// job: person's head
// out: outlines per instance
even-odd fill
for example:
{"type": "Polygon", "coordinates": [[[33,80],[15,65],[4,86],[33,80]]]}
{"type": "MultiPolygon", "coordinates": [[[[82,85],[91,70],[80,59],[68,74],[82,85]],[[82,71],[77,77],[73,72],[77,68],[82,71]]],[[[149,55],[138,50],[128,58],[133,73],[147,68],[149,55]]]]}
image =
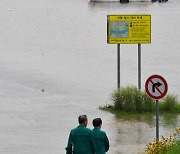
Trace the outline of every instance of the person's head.
{"type": "Polygon", "coordinates": [[[82,125],[87,126],[88,122],[88,120],[86,115],[81,115],[78,117],[78,121],[80,125],[82,125]]]}
{"type": "Polygon", "coordinates": [[[101,118],[97,118],[93,119],[93,123],[92,121],[94,127],[99,128],[101,128],[102,124],[102,122],[101,118]]]}

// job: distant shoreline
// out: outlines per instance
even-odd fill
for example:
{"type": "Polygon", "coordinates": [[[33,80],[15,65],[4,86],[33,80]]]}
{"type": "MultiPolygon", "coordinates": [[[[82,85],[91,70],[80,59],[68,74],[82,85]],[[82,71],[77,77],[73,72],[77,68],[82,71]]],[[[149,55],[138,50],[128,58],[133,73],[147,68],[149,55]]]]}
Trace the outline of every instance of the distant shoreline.
{"type": "MultiPolygon", "coordinates": [[[[120,0],[90,0],[90,2],[120,2],[120,0]]],[[[129,2],[152,2],[152,0],[129,0],[129,2]]]]}

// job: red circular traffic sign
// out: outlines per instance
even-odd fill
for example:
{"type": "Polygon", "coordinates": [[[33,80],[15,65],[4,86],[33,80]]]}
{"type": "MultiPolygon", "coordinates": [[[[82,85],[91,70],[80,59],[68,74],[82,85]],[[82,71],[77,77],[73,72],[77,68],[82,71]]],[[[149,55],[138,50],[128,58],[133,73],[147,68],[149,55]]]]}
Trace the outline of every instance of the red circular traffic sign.
{"type": "Polygon", "coordinates": [[[145,87],[146,92],[148,95],[150,97],[157,100],[163,98],[166,94],[168,90],[168,86],[166,81],[162,76],[158,75],[153,75],[151,76],[146,80],[145,87]]]}

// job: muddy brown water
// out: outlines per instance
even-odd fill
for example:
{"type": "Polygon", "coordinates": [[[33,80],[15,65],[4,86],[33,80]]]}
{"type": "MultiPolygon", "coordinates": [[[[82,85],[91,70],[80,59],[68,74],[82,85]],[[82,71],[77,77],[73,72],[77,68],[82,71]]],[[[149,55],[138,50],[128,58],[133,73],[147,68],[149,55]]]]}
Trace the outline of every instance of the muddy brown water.
{"type": "MultiPolygon", "coordinates": [[[[179,98],[180,84],[179,80],[180,72],[180,63],[179,59],[180,55],[180,22],[179,18],[180,14],[180,0],[170,0],[166,3],[136,2],[125,4],[121,4],[116,2],[110,3],[91,3],[87,0],[7,0],[5,1],[0,1],[0,17],[1,21],[0,38],[0,137],[0,154],[61,154],[65,153],[65,148],[70,130],[77,126],[77,117],[81,114],[87,114],[89,119],[88,127],[92,128],[91,120],[96,117],[101,117],[103,121],[103,125],[102,129],[107,132],[110,142],[110,147],[109,154],[130,154],[143,153],[146,145],[155,138],[155,117],[152,115],[116,116],[110,113],[104,111],[100,111],[97,107],[111,103],[110,95],[117,85],[116,76],[116,45],[110,45],[106,43],[106,26],[107,14],[152,14],[152,43],[147,45],[142,45],[142,87],[144,87],[145,80],[152,74],[160,74],[167,80],[169,87],[169,92],[177,94],[179,98]]],[[[137,45],[122,45],[121,60],[121,85],[125,86],[130,84],[137,85],[137,45]]],[[[160,135],[167,136],[176,128],[180,126],[180,116],[169,114],[160,116],[160,135]]]]}

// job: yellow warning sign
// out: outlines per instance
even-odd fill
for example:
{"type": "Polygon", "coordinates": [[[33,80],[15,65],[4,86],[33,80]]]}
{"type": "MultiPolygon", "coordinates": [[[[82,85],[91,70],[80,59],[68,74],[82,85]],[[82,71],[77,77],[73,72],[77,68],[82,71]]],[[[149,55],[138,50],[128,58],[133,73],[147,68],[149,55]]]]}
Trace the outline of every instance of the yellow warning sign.
{"type": "Polygon", "coordinates": [[[107,42],[111,44],[147,44],[151,43],[151,15],[108,15],[107,18],[107,42]]]}

